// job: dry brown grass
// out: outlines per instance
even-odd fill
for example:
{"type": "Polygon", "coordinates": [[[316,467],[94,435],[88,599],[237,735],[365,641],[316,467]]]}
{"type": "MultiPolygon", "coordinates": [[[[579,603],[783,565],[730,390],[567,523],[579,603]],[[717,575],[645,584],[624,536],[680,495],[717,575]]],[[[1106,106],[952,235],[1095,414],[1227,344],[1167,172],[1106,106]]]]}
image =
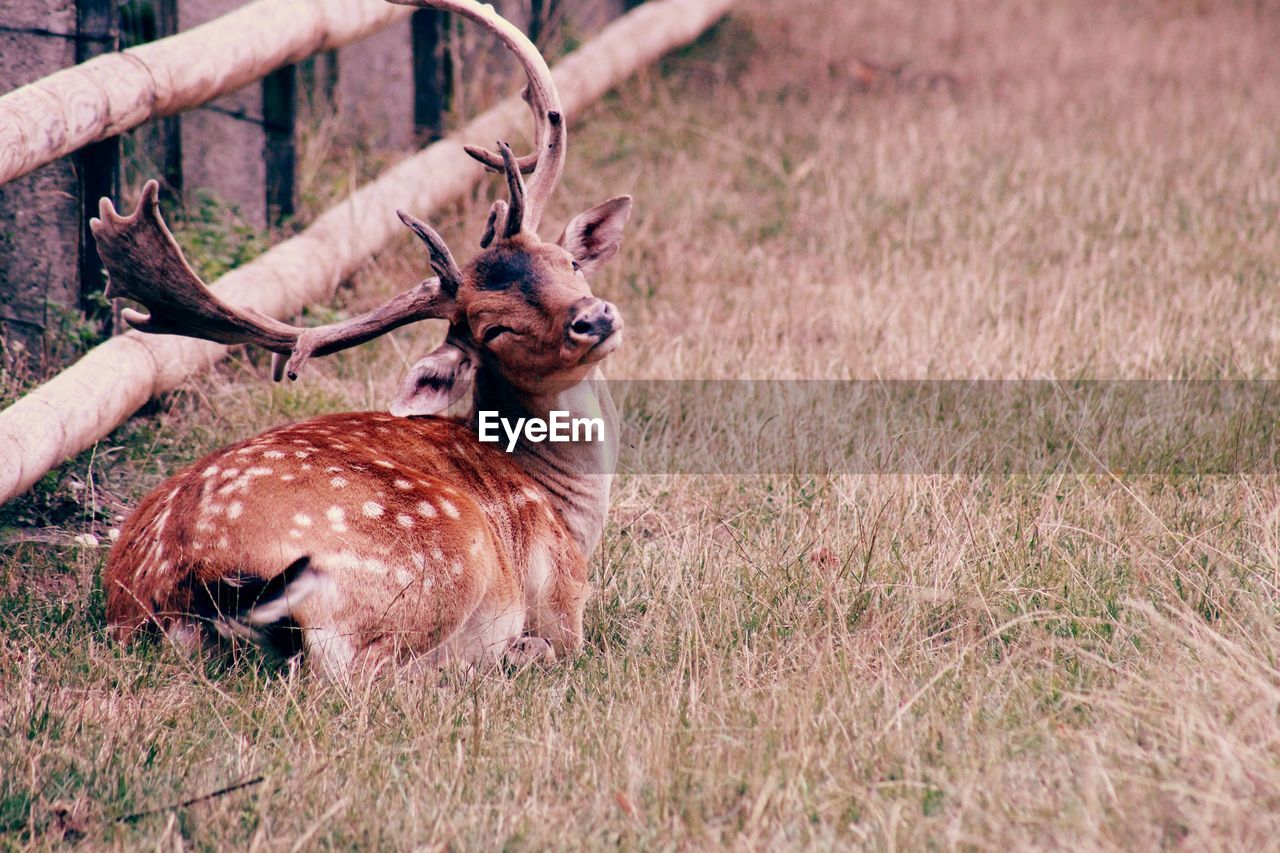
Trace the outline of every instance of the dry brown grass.
{"type": "MultiPolygon", "coordinates": [[[[632,476],[622,482],[594,572],[600,592],[588,611],[591,651],[572,666],[461,682],[325,686],[245,664],[205,672],[159,649],[118,651],[104,644],[98,595],[74,584],[101,566],[102,550],[31,544],[8,546],[0,619],[1,830],[14,845],[42,846],[69,832],[101,845],[291,846],[630,847],[1264,847],[1280,832],[1280,483],[1264,474],[1197,475],[1135,477],[1066,475],[970,478],[886,474],[735,478],[632,476]],[[113,825],[112,817],[179,801],[259,773],[265,782],[209,802],[113,825]]],[[[630,344],[611,361],[614,377],[1274,377],[1277,367],[1276,285],[1280,259],[1280,13],[1271,3],[829,3],[818,0],[746,0],[712,38],[637,79],[579,123],[553,221],[615,192],[633,190],[639,207],[624,253],[596,286],[627,313],[630,344]]],[[[440,334],[415,330],[317,366],[294,388],[261,385],[262,367],[242,359],[194,383],[98,457],[131,457],[94,481],[136,497],[183,458],[283,419],[334,408],[383,405],[402,369],[440,334]]],[[[368,305],[421,273],[422,258],[408,240],[361,275],[349,307],[368,305]]],[[[474,245],[487,203],[483,192],[441,220],[454,247],[474,245]]]]}

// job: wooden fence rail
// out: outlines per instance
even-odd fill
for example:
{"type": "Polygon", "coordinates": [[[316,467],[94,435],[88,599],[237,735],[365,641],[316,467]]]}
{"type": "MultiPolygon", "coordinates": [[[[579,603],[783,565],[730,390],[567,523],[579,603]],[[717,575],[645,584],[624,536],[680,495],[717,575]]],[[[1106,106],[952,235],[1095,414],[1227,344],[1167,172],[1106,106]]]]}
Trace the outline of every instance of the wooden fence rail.
{"type": "MultiPolygon", "coordinates": [[[[434,144],[392,168],[325,213],[300,234],[277,245],[252,262],[229,273],[212,286],[227,300],[279,318],[295,314],[304,306],[327,298],[361,263],[404,232],[393,211],[400,207],[424,216],[466,192],[482,177],[483,170],[462,151],[462,143],[486,145],[509,135],[529,120],[524,103],[513,96],[482,114],[457,133],[434,144]]],[[[226,355],[225,346],[185,338],[128,332],[99,345],[63,372],[0,413],[0,503],[26,490],[47,471],[109,434],[152,396],[180,385],[189,375],[226,355]]],[[[556,66],[554,72],[564,109],[571,118],[614,86],[670,49],[689,43],[730,9],[736,0],[651,0],[620,18],[556,66]]]]}

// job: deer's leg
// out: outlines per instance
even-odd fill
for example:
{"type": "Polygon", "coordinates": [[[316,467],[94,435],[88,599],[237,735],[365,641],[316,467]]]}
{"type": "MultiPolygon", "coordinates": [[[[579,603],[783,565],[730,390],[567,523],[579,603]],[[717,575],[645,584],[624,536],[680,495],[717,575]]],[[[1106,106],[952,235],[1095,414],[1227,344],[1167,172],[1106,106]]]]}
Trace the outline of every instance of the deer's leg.
{"type": "Polygon", "coordinates": [[[580,651],[583,641],[583,619],[586,600],[592,589],[586,581],[586,564],[575,544],[566,538],[562,540],[537,543],[530,548],[525,572],[527,596],[530,612],[528,634],[531,639],[540,639],[548,643],[555,658],[570,656],[580,651]]]}

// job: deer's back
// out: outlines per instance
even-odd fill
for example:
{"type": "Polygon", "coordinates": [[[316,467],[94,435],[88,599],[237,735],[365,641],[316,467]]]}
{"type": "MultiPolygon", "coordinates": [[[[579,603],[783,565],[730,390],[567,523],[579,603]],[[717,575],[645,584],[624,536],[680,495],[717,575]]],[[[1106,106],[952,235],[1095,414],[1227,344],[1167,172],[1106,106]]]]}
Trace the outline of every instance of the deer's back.
{"type": "Polygon", "coordinates": [[[303,558],[338,581],[341,595],[324,617],[376,631],[392,630],[386,610],[388,598],[449,614],[450,608],[471,606],[480,594],[523,596],[522,579],[515,574],[535,553],[552,563],[582,559],[537,485],[502,451],[479,443],[464,425],[438,418],[402,419],[379,413],[347,413],[286,425],[215,452],[167,480],[144,499],[124,527],[104,573],[108,621],[116,638],[127,639],[152,620],[162,625],[197,612],[211,589],[256,578],[267,582],[303,558]]]}

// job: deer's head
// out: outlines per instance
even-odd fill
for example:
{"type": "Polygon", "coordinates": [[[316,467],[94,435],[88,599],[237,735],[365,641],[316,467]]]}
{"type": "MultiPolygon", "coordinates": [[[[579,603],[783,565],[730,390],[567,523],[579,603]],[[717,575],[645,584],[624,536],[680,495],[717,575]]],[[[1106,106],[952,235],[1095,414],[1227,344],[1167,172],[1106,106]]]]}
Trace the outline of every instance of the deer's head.
{"type": "MultiPolygon", "coordinates": [[[[402,212],[399,216],[427,244],[449,315],[450,327],[446,341],[412,368],[391,408],[398,415],[432,414],[443,409],[464,392],[476,370],[486,367],[523,393],[553,394],[582,381],[592,368],[621,345],[623,320],[615,305],[594,296],[587,279],[617,252],[632,203],[627,195],[610,199],[572,218],[556,242],[541,241],[535,230],[541,206],[534,191],[526,192],[518,164],[506,145],[500,146],[511,194],[511,203],[495,202],[481,242],[482,251],[463,268],[458,268],[440,237],[427,225],[402,212]]],[[[540,173],[535,171],[529,189],[537,190],[540,173]]]]}

